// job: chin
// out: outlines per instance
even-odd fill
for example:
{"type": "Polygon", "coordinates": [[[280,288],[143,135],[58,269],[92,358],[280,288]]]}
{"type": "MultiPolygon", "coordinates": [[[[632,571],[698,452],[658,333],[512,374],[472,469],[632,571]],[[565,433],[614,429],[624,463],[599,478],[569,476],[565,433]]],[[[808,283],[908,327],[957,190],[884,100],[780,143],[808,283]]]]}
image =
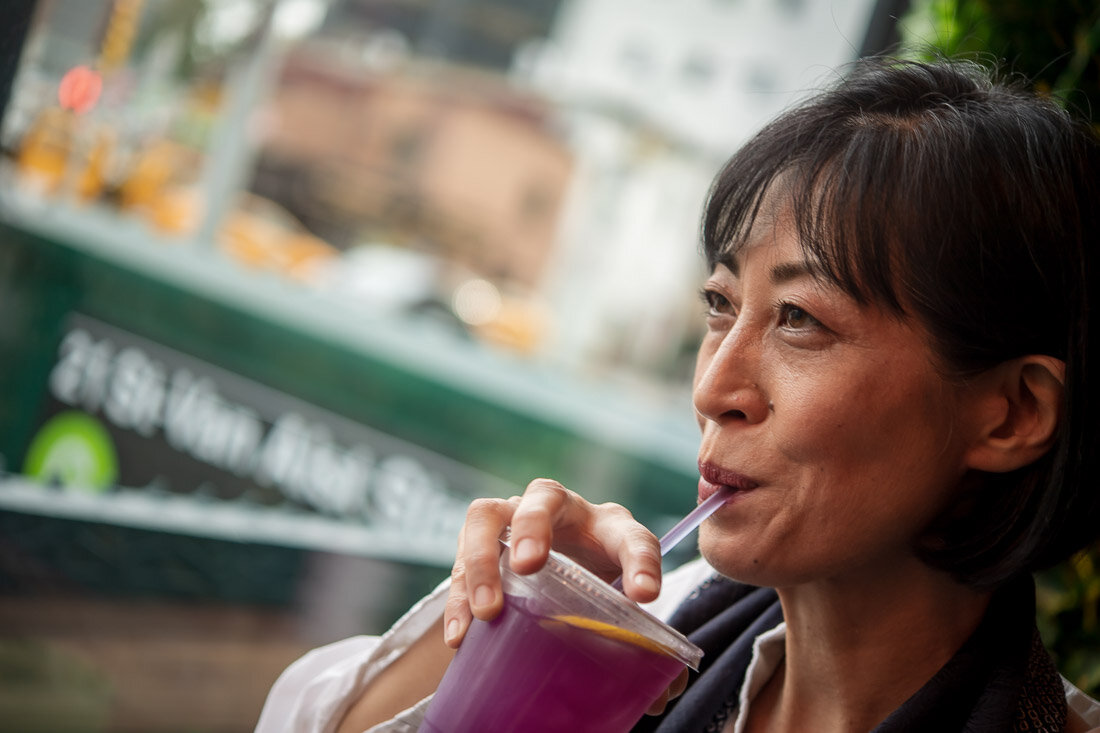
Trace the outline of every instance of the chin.
{"type": "Polygon", "coordinates": [[[784,587],[798,584],[806,580],[805,574],[782,566],[773,555],[760,552],[755,548],[743,546],[744,544],[701,533],[699,540],[699,549],[705,560],[722,575],[738,582],[761,587],[784,587]]]}
{"type": "Polygon", "coordinates": [[[728,540],[724,542],[717,538],[700,533],[699,548],[704,559],[716,570],[724,576],[739,582],[759,586],[772,586],[772,583],[766,582],[771,574],[768,570],[767,563],[753,557],[752,553],[744,551],[728,540]]]}

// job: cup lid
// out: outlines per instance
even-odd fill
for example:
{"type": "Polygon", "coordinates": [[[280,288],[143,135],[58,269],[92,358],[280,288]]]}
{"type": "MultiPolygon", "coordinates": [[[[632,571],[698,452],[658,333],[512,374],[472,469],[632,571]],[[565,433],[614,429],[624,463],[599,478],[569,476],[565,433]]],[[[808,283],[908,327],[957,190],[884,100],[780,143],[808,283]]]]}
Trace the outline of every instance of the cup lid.
{"type": "Polygon", "coordinates": [[[540,612],[549,615],[568,617],[579,617],[585,621],[606,624],[644,637],[664,652],[697,671],[703,651],[693,644],[681,633],[652,615],[622,593],[567,556],[552,550],[544,567],[531,575],[518,575],[511,570],[508,560],[508,548],[506,543],[501,560],[501,573],[506,593],[538,600],[540,612]]]}

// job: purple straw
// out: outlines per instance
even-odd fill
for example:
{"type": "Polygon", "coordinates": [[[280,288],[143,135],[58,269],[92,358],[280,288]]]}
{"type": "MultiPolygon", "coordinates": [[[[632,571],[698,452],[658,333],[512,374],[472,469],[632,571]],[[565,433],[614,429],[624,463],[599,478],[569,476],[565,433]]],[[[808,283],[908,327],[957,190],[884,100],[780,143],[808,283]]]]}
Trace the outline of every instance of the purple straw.
{"type": "MultiPolygon", "coordinates": [[[[659,539],[661,556],[665,556],[671,549],[686,537],[723,504],[735,490],[731,487],[723,485],[714,493],[698,505],[659,539]]],[[[622,590],[622,575],[611,584],[618,590],[622,590]]]]}

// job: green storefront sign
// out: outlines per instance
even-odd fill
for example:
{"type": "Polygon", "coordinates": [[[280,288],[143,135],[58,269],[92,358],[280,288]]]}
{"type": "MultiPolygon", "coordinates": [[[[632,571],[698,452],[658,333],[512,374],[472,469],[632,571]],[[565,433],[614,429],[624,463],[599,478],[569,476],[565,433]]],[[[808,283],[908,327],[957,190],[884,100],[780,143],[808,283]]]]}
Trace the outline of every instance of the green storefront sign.
{"type": "Polygon", "coordinates": [[[8,200],[0,240],[0,302],[2,306],[0,447],[5,473],[0,488],[0,508],[11,522],[23,518],[89,523],[210,540],[241,551],[263,547],[346,553],[441,569],[449,564],[466,503],[474,496],[515,494],[532,477],[552,475],[594,499],[623,501],[657,531],[694,504],[694,434],[687,420],[674,421],[526,362],[494,353],[421,323],[378,320],[281,281],[236,270],[214,252],[173,247],[105,211],[47,207],[14,197],[8,200]]]}

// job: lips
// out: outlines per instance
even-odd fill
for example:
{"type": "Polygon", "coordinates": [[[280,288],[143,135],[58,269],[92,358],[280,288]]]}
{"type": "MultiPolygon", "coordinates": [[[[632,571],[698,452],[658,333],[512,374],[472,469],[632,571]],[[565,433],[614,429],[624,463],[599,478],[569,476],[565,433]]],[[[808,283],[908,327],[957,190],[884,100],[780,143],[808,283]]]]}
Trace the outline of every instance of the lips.
{"type": "Polygon", "coordinates": [[[735,491],[745,492],[755,488],[759,485],[757,482],[743,475],[708,462],[700,461],[698,467],[701,478],[699,485],[699,498],[702,502],[722,487],[727,487],[735,491]]]}

